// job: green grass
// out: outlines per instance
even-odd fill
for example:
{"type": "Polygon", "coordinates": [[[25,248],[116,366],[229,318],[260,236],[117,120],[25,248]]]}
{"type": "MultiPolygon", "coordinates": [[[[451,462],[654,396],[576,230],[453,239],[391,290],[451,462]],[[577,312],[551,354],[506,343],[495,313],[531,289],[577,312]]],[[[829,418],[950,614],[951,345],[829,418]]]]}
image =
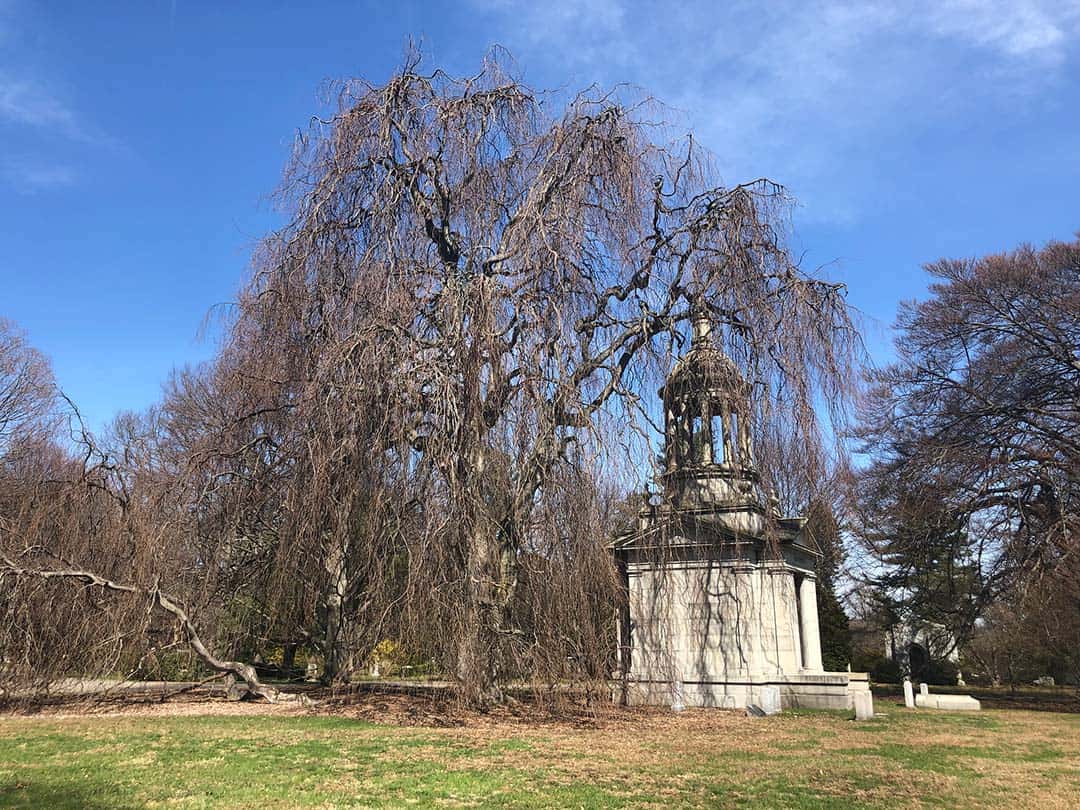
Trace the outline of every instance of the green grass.
{"type": "Polygon", "coordinates": [[[755,721],[726,712],[631,713],[584,728],[555,724],[488,723],[453,729],[384,727],[342,717],[267,715],[221,716],[154,716],[0,717],[0,806],[77,808],[332,807],[715,807],[826,808],[869,807],[1080,807],[1080,716],[1029,712],[983,712],[977,715],[915,712],[882,705],[888,716],[857,724],[844,713],[792,712],[755,721]]]}

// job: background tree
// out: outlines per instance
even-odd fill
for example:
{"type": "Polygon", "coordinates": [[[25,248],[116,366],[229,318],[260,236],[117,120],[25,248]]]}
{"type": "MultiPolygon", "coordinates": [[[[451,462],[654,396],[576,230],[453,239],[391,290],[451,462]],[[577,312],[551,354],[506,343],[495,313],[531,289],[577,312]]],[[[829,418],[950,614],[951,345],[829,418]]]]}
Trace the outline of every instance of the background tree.
{"type": "Polygon", "coordinates": [[[12,464],[20,441],[35,435],[45,435],[53,425],[47,419],[53,414],[57,396],[50,366],[45,358],[26,342],[25,335],[10,322],[0,317],[0,464],[12,464]]]}
{"type": "MultiPolygon", "coordinates": [[[[848,617],[838,595],[838,587],[845,555],[841,527],[837,520],[835,507],[823,497],[819,497],[810,503],[807,512],[807,528],[823,554],[818,566],[818,576],[816,585],[819,629],[823,663],[826,671],[844,671],[852,660],[852,643],[848,617]]],[[[831,487],[833,498],[840,498],[842,491],[833,478],[831,487]]]]}
{"type": "Polygon", "coordinates": [[[885,564],[884,589],[913,611],[946,621],[960,642],[972,633],[976,619],[996,600],[1014,600],[1021,594],[1046,588],[1058,595],[1062,623],[1080,611],[1080,581],[1077,576],[1080,470],[1080,243],[1073,241],[969,260],[942,260],[926,267],[937,280],[927,301],[901,306],[896,344],[899,361],[873,374],[861,422],[862,449],[874,460],[860,478],[860,541],[885,564]]]}
{"type": "Polygon", "coordinates": [[[45,559],[53,569],[76,557],[90,562],[107,577],[121,565],[138,565],[137,554],[126,532],[131,527],[111,496],[115,470],[107,465],[98,466],[72,453],[61,434],[60,401],[48,362],[11,323],[0,321],[0,652],[0,696],[16,686],[33,691],[43,689],[63,674],[106,670],[121,666],[132,650],[131,639],[139,637],[146,624],[132,600],[116,600],[101,610],[94,594],[72,590],[56,578],[20,577],[18,558],[45,559]]]}
{"type": "MultiPolygon", "coordinates": [[[[933,651],[939,656],[951,654],[959,640],[969,636],[980,613],[984,584],[979,566],[973,559],[967,522],[948,501],[949,494],[930,485],[915,486],[909,491],[897,487],[895,481],[879,479],[885,490],[865,488],[862,493],[864,505],[871,503],[879,516],[873,524],[862,523],[862,539],[873,546],[878,566],[866,582],[879,606],[879,616],[888,632],[902,636],[919,629],[938,628],[948,640],[933,651]]],[[[907,655],[906,649],[893,654],[907,655]]]]}

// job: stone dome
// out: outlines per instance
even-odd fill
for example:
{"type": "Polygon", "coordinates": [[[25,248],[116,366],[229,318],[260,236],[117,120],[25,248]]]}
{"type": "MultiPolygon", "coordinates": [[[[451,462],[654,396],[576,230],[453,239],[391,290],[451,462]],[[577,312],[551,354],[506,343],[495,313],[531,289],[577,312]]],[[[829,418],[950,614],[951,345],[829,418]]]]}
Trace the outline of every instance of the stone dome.
{"type": "Polygon", "coordinates": [[[713,344],[710,337],[710,324],[706,318],[696,318],[694,324],[694,333],[691,349],[677,361],[660,393],[665,400],[693,393],[702,393],[716,397],[741,399],[747,397],[749,387],[735,363],[720,349],[713,344]]]}
{"type": "Polygon", "coordinates": [[[666,397],[692,392],[745,396],[747,384],[736,365],[720,350],[710,345],[700,347],[696,346],[678,360],[661,392],[666,397]]]}

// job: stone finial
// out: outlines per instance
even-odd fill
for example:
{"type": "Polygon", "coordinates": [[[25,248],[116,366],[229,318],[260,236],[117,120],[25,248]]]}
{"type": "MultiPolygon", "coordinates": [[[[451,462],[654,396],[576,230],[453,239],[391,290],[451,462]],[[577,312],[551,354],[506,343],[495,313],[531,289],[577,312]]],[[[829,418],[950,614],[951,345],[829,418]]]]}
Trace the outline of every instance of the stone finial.
{"type": "Polygon", "coordinates": [[[711,320],[704,309],[698,309],[693,316],[692,323],[693,327],[692,340],[692,345],[699,346],[705,345],[709,342],[712,328],[711,320]]]}

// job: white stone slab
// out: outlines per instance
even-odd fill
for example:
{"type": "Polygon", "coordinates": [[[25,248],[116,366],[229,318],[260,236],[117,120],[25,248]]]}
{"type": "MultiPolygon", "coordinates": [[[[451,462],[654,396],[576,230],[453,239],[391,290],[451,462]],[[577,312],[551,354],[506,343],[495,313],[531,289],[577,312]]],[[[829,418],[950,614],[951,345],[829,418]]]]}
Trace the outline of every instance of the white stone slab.
{"type": "Polygon", "coordinates": [[[977,699],[966,695],[953,695],[943,694],[925,695],[919,694],[917,698],[917,707],[924,708],[958,711],[976,711],[981,710],[981,704],[977,699]]]}
{"type": "Polygon", "coordinates": [[[908,708],[915,708],[916,706],[913,687],[909,679],[905,678],[903,684],[905,706],[908,708]]]}

